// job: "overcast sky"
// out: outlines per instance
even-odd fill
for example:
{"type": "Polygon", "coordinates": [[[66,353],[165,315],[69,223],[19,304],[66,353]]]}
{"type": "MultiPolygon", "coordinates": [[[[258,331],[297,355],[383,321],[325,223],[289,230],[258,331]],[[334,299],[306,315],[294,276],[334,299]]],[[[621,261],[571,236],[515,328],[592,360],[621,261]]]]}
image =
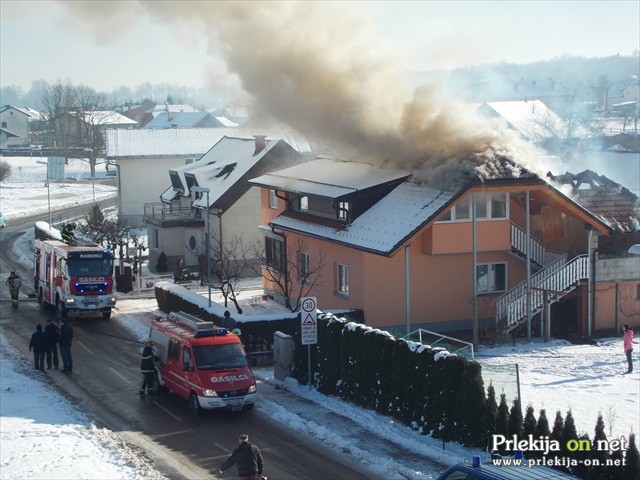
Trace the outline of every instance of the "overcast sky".
{"type": "MultiPolygon", "coordinates": [[[[640,1],[480,1],[348,2],[349,10],[355,11],[358,19],[369,22],[376,39],[401,57],[404,68],[411,70],[449,69],[462,66],[503,61],[521,63],[552,59],[566,54],[588,57],[608,56],[614,54],[629,55],[640,48],[640,1]]],[[[154,21],[133,2],[108,2],[101,6],[96,2],[82,14],[94,14],[92,19],[80,18],[59,2],[0,0],[0,86],[17,85],[28,91],[33,80],[43,79],[50,82],[68,78],[73,84],[86,84],[100,90],[111,90],[123,85],[134,87],[143,82],[160,83],[164,82],[196,87],[206,85],[212,76],[222,76],[224,69],[223,63],[207,53],[207,40],[198,26],[191,29],[188,22],[179,25],[180,12],[173,10],[170,16],[154,21]],[[104,12],[116,4],[124,14],[108,22],[104,12]]],[[[264,48],[269,49],[269,41],[265,37],[264,48]]],[[[308,15],[318,15],[318,7],[308,15]]],[[[274,11],[274,21],[280,17],[274,11]]]]}

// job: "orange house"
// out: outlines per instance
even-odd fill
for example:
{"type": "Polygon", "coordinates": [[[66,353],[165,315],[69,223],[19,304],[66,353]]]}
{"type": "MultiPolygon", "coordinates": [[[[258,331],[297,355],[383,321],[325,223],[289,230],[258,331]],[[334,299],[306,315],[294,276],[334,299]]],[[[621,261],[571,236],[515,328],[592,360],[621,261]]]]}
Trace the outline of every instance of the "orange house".
{"type": "Polygon", "coordinates": [[[594,292],[590,252],[598,246],[598,237],[611,235],[610,226],[534,174],[503,158],[477,168],[451,192],[420,182],[411,172],[328,158],[318,158],[310,162],[254,178],[250,182],[262,188],[261,229],[265,236],[266,262],[263,289],[275,299],[296,306],[299,296],[316,296],[320,310],[362,309],[367,326],[410,332],[423,328],[440,332],[473,331],[475,341],[482,332],[519,332],[547,337],[562,328],[566,334],[591,335],[595,330],[592,296],[594,292]]]}

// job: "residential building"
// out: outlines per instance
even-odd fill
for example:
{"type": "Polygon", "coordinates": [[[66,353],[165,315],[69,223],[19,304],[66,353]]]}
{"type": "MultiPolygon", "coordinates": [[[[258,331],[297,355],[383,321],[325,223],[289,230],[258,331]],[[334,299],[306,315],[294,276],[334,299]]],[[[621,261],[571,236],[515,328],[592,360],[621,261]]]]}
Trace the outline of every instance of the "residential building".
{"type": "MultiPolygon", "coordinates": [[[[133,227],[145,227],[144,204],[158,202],[163,192],[167,191],[167,174],[171,169],[197,161],[221,139],[225,136],[254,139],[255,130],[231,128],[199,128],[193,129],[108,130],[106,137],[106,156],[109,162],[116,165],[118,193],[118,217],[133,227]]],[[[290,130],[258,129],[260,133],[266,134],[269,139],[281,138],[300,153],[308,154],[311,150],[308,142],[302,135],[290,130]]]]}
{"type": "Polygon", "coordinates": [[[0,148],[13,147],[29,147],[29,123],[31,116],[23,109],[6,105],[0,108],[0,127],[2,130],[0,148]]]}
{"type": "Polygon", "coordinates": [[[220,127],[223,125],[218,121],[208,112],[183,112],[161,111],[156,114],[157,115],[142,128],[149,129],[187,128],[209,128],[220,127]]]}
{"type": "MultiPolygon", "coordinates": [[[[322,263],[318,281],[308,295],[316,297],[320,310],[362,309],[367,325],[395,330],[403,334],[421,328],[442,332],[473,331],[474,340],[483,335],[513,333],[547,337],[558,334],[575,337],[589,336],[597,330],[613,329],[616,314],[613,307],[594,315],[593,305],[603,288],[614,288],[611,282],[603,282],[593,289],[593,255],[602,237],[612,236],[612,226],[533,173],[504,158],[487,159],[479,157],[461,163],[450,175],[461,179],[457,187],[444,189],[420,177],[419,172],[405,172],[331,158],[319,158],[301,167],[292,167],[255,178],[250,182],[262,188],[262,227],[268,252],[266,269],[292,277],[291,265],[322,263]]],[[[620,287],[637,324],[640,320],[640,300],[636,294],[638,278],[621,280],[620,287]]],[[[283,301],[287,294],[276,283],[264,279],[263,287],[275,300],[283,301]]],[[[304,265],[294,271],[306,282],[314,281],[299,274],[304,265]]],[[[301,291],[294,286],[290,293],[301,291]]]]}
{"type": "Polygon", "coordinates": [[[625,81],[613,82],[606,88],[604,96],[604,112],[614,111],[631,113],[637,115],[640,96],[640,86],[637,79],[632,81],[625,81]]]}
{"type": "MultiPolygon", "coordinates": [[[[271,169],[300,164],[307,159],[283,139],[267,139],[265,135],[257,135],[252,139],[223,136],[211,149],[195,162],[170,169],[168,174],[172,185],[160,196],[161,202],[145,204],[145,217],[149,241],[149,265],[153,271],[158,257],[163,251],[171,266],[179,256],[184,259],[185,266],[201,270],[206,259],[206,216],[208,211],[211,265],[217,265],[220,260],[227,263],[232,262],[250,267],[259,260],[256,254],[262,247],[262,237],[256,227],[260,221],[260,190],[249,184],[248,179],[262,174],[271,169]],[[209,194],[195,193],[191,189],[195,186],[209,189],[209,194]]],[[[247,269],[244,275],[255,275],[255,271],[247,269]]]]}

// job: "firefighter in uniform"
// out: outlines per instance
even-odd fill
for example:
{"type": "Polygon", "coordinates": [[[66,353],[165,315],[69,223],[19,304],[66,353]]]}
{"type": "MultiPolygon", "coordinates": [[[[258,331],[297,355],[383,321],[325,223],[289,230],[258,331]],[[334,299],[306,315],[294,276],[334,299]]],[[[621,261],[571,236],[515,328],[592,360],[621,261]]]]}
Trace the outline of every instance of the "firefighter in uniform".
{"type": "Polygon", "coordinates": [[[69,245],[73,243],[75,236],[74,232],[75,226],[76,225],[69,223],[71,224],[66,224],[62,230],[61,234],[63,242],[69,245]]]}
{"type": "Polygon", "coordinates": [[[153,342],[151,338],[145,340],[145,346],[143,349],[141,361],[141,368],[142,378],[139,393],[140,397],[145,397],[150,393],[152,393],[153,384],[156,371],[155,366],[155,359],[152,346],[153,342]]]}

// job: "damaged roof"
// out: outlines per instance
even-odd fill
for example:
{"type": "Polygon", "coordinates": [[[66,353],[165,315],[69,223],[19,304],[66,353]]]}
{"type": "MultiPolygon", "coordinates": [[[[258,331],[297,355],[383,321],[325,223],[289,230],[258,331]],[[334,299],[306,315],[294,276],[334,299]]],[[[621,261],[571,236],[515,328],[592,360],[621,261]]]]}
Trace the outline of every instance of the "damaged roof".
{"type": "Polygon", "coordinates": [[[605,223],[616,232],[625,233],[640,231],[640,198],[626,188],[604,176],[588,170],[575,174],[568,172],[562,175],[554,176],[550,173],[546,175],[554,182],[560,185],[567,185],[571,187],[570,197],[605,223]]]}

